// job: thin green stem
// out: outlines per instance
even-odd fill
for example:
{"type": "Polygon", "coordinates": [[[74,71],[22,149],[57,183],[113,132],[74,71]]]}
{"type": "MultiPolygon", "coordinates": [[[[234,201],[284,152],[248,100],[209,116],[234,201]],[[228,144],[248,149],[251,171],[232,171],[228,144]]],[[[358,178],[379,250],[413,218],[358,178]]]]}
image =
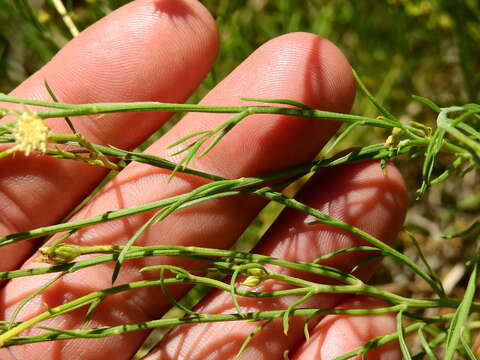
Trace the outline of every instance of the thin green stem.
{"type": "MultiPolygon", "coordinates": [[[[135,324],[126,324],[117,326],[80,330],[65,330],[41,327],[51,332],[36,336],[22,337],[10,337],[4,344],[4,346],[17,345],[37,342],[78,338],[101,338],[133,331],[149,329],[167,326],[174,326],[184,324],[190,324],[214,322],[237,321],[257,321],[281,318],[286,310],[273,310],[271,311],[266,311],[245,313],[245,317],[235,314],[199,314],[193,317],[154,320],[135,324]]],[[[398,311],[398,306],[393,307],[372,309],[311,309],[307,308],[301,309],[295,309],[291,311],[290,316],[310,316],[316,314],[343,314],[355,316],[355,315],[384,314],[398,311]]]]}
{"type": "Polygon", "coordinates": [[[43,118],[71,117],[75,116],[104,114],[122,112],[165,111],[192,112],[227,113],[239,113],[246,112],[250,114],[276,114],[337,120],[349,123],[353,123],[358,122],[362,125],[368,125],[391,129],[396,126],[400,126],[405,129],[408,129],[409,133],[421,135],[422,131],[406,125],[398,125],[398,123],[369,117],[332,112],[313,109],[298,109],[289,107],[267,106],[215,106],[150,102],[112,103],[76,104],[67,104],[13,97],[4,94],[0,94],[0,101],[25,104],[51,108],[55,110],[47,110],[39,111],[38,115],[43,118]]]}

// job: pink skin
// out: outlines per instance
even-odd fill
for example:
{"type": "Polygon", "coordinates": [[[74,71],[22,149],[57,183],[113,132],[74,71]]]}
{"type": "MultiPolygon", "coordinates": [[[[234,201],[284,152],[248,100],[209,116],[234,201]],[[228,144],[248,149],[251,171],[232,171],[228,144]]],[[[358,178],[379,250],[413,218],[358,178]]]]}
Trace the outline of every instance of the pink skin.
{"type": "MultiPolygon", "coordinates": [[[[407,201],[405,186],[397,169],[392,164],[388,165],[387,176],[383,175],[378,162],[364,162],[362,163],[325,169],[315,175],[298,196],[299,200],[348,223],[363,229],[378,238],[388,243],[393,242],[403,222],[407,201]]],[[[368,244],[349,233],[329,226],[305,224],[313,219],[310,215],[289,209],[280,217],[255,251],[267,255],[292,261],[312,261],[319,256],[344,248],[368,244]]],[[[240,348],[243,342],[259,323],[233,322],[231,323],[215,323],[178,327],[167,336],[148,360],[199,359],[217,360],[233,358],[240,348]]],[[[295,318],[290,321],[290,327],[288,336],[283,335],[282,320],[274,321],[255,336],[241,359],[266,360],[270,358],[281,358],[284,351],[289,350],[291,354],[304,340],[303,318],[295,318]]],[[[245,312],[285,309],[299,297],[272,298],[258,299],[239,297],[238,301],[245,312]]],[[[195,310],[202,313],[231,313],[236,311],[229,294],[217,291],[195,310]]],[[[349,272],[354,265],[373,254],[362,252],[342,254],[322,263],[349,272]]],[[[339,294],[319,294],[301,305],[301,307],[333,308],[346,296],[339,294]]],[[[270,270],[292,276],[299,276],[310,281],[325,282],[323,278],[267,265],[270,270]]],[[[268,280],[259,285],[255,290],[260,291],[276,291],[291,288],[286,284],[268,280]]],[[[355,274],[366,281],[374,268],[372,263],[355,274]]],[[[364,334],[365,342],[370,338],[374,331],[364,334]]],[[[311,321],[312,326],[321,319],[319,317],[311,321]]],[[[390,319],[390,315],[385,315],[384,319],[390,319]]]]}
{"type": "MultiPolygon", "coordinates": [[[[43,83],[46,78],[59,99],[64,102],[77,103],[119,101],[149,101],[182,102],[189,96],[202,80],[214,62],[218,47],[218,34],[212,17],[197,1],[187,0],[183,1],[169,0],[164,1],[138,0],[127,5],[90,27],[58,53],[53,60],[10,93],[15,96],[37,99],[51,100],[43,83]]],[[[56,223],[72,209],[107,173],[104,169],[71,161],[61,161],[32,154],[27,158],[18,153],[14,158],[10,157],[1,160],[0,171],[0,236],[56,223]]],[[[74,125],[81,134],[96,143],[113,145],[123,148],[133,148],[169,119],[170,113],[157,113],[114,114],[103,117],[85,117],[73,119],[74,125]],[[128,127],[128,137],[124,132],[128,127]]],[[[0,256],[0,272],[16,268],[35,250],[33,242],[22,242],[2,249],[0,256]]],[[[48,120],[49,126],[56,132],[71,133],[63,119],[48,120]]]]}
{"type": "MultiPolygon", "coordinates": [[[[137,0],[93,26],[67,47],[44,70],[44,75],[35,75],[17,90],[16,95],[47,98],[41,86],[42,77],[46,76],[61,100],[74,102],[144,100],[181,101],[204,75],[211,63],[217,48],[217,35],[211,18],[197,1],[161,0],[137,0]],[[94,82],[99,90],[86,95],[84,85],[94,82]],[[102,52],[118,34],[118,48],[102,52]],[[132,35],[139,29],[146,29],[136,38],[132,35]],[[111,57],[112,51],[119,51],[118,57],[111,57]],[[129,37],[122,31],[130,27],[129,37]]],[[[262,46],[204,98],[203,104],[242,104],[238,96],[290,98],[321,109],[343,112],[349,111],[355,92],[349,64],[338,49],[328,41],[312,34],[295,33],[279,37],[262,46]]],[[[264,115],[252,117],[242,122],[206,156],[197,160],[194,167],[230,178],[257,175],[302,163],[311,159],[335,131],[339,124],[321,120],[264,115]]],[[[100,179],[105,172],[72,162],[32,157],[26,160],[17,157],[0,181],[1,193],[13,200],[4,207],[14,214],[1,223],[5,233],[55,222],[100,179]],[[23,203],[19,200],[19,192],[36,194],[23,203]],[[66,173],[72,174],[69,182],[65,180],[66,173]],[[22,169],[28,169],[27,176],[21,174],[22,169]],[[59,193],[68,194],[57,200],[59,193]]],[[[264,204],[264,200],[245,196],[212,201],[178,212],[153,227],[139,240],[139,245],[172,244],[228,248],[264,204]]],[[[206,181],[195,177],[179,174],[168,184],[168,172],[141,164],[131,164],[85,208],[74,219],[90,217],[108,210],[133,206],[189,191],[206,181]]],[[[129,359],[147,333],[131,333],[104,339],[41,343],[10,348],[16,359],[102,359],[106,358],[129,359]]],[[[110,297],[95,312],[92,326],[144,321],[158,316],[169,307],[158,289],[143,289],[110,297]]],[[[131,146],[163,122],[167,116],[127,114],[108,117],[111,121],[89,118],[75,123],[92,140],[126,147],[131,146]],[[128,140],[123,137],[128,126],[128,140]],[[128,125],[135,119],[135,126],[128,125]]],[[[18,316],[20,321],[44,311],[45,302],[51,307],[98,289],[110,286],[112,265],[104,265],[67,276],[29,303],[18,316]]],[[[68,241],[87,245],[124,243],[150,214],[144,214],[81,230],[68,241]]],[[[394,237],[404,212],[404,205],[387,207],[382,201],[382,194],[372,194],[366,203],[353,192],[354,208],[386,208],[373,220],[357,219],[358,225],[388,241],[394,237]],[[387,234],[375,224],[381,215],[394,224],[387,234]]],[[[210,129],[225,120],[229,115],[197,114],[189,115],[147,151],[176,160],[164,149],[179,137],[201,130],[210,129]]],[[[3,318],[7,320],[19,302],[52,276],[11,280],[1,293],[1,305],[4,310],[3,318]]],[[[137,273],[139,267],[159,263],[159,258],[126,262],[117,283],[139,280],[153,275],[137,273]]],[[[85,310],[81,310],[47,321],[43,325],[68,329],[80,326],[85,310]]],[[[28,254],[32,249],[2,248],[5,258],[14,257],[16,253],[28,254]]],[[[325,185],[327,194],[339,189],[334,182],[325,185]]],[[[162,263],[183,264],[179,259],[161,258],[162,263]]],[[[58,131],[67,131],[60,119],[53,127],[58,131]]],[[[177,296],[186,290],[182,286],[170,289],[177,296]]],[[[398,174],[392,166],[389,171],[401,186],[398,174]]],[[[23,267],[38,266],[31,258],[23,267]]],[[[337,213],[341,217],[344,204],[339,203],[337,213]]],[[[12,355],[0,352],[2,360],[12,355]]],[[[9,266],[13,266],[21,259],[17,257],[9,266]]],[[[39,333],[34,329],[27,334],[39,333]]]]}
{"type": "MultiPolygon", "coordinates": [[[[380,315],[357,316],[335,315],[326,315],[312,331],[309,345],[305,341],[302,345],[294,354],[291,360],[321,360],[334,358],[362,346],[374,337],[388,334],[396,331],[396,326],[395,317],[391,314],[384,314],[380,315]]],[[[397,342],[392,342],[367,352],[366,360],[395,360],[403,358],[397,342]]],[[[355,309],[357,308],[368,309],[388,306],[385,303],[376,299],[363,296],[351,296],[340,303],[336,308],[347,309],[355,309]]],[[[362,359],[362,355],[358,355],[350,359],[357,360],[362,359]]]]}

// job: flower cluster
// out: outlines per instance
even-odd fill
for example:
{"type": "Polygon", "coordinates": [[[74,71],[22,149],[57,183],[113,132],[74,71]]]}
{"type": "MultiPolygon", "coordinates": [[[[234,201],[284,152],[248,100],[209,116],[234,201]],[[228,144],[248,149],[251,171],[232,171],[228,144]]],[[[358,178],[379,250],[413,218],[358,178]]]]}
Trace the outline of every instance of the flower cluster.
{"type": "Polygon", "coordinates": [[[40,117],[34,112],[30,110],[26,110],[18,117],[16,125],[13,131],[14,138],[17,144],[17,149],[24,152],[27,157],[32,151],[40,151],[45,153],[48,140],[51,134],[51,131],[42,118],[40,117]]]}

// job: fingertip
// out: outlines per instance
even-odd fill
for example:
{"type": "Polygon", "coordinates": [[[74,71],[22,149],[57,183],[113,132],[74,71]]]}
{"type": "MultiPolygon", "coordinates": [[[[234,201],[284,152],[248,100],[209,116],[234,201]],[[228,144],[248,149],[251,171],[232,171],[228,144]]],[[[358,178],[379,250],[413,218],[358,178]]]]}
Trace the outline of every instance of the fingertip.
{"type": "MultiPolygon", "coordinates": [[[[295,32],[282,35],[271,40],[262,45],[253,55],[246,66],[257,67],[269,65],[276,79],[269,78],[268,84],[271,94],[273,89],[282,88],[288,91],[297,84],[301,84],[304,90],[300,92],[297,86],[292,93],[301,99],[305,104],[322,110],[348,113],[351,109],[355,95],[355,83],[350,64],[339,48],[327,39],[311,33],[303,32],[295,32]]],[[[289,98],[287,93],[285,98],[289,98]]]]}
{"type": "Polygon", "coordinates": [[[83,103],[117,101],[147,101],[180,102],[185,100],[208,73],[216,58],[219,46],[219,37],[214,18],[198,0],[135,0],[121,7],[81,32],[79,36],[71,41],[45,66],[15,89],[12,94],[24,97],[50,99],[42,81],[47,80],[61,102],[74,103],[83,103]]]}
{"type": "MultiPolygon", "coordinates": [[[[206,95],[200,104],[207,105],[242,106],[255,104],[241,100],[242,97],[272,99],[288,99],[297,101],[317,109],[338,112],[348,112],[353,101],[355,88],[350,65],[338,48],[328,41],[314,34],[297,32],[282,35],[267,42],[261,46],[206,95]]],[[[210,172],[215,161],[215,172],[225,177],[252,176],[274,171],[311,160],[338,129],[340,122],[325,119],[289,116],[280,114],[256,114],[249,117],[237,125],[234,130],[222,139],[209,154],[208,158],[199,159],[195,165],[199,168],[209,166],[210,172]],[[234,164],[224,159],[237,158],[234,164]]],[[[164,140],[172,143],[177,139],[196,132],[216,127],[228,117],[223,114],[208,114],[192,113],[183,118],[181,122],[166,134],[164,140]]],[[[169,157],[173,161],[179,161],[174,157],[169,157]]]]}
{"type": "Polygon", "coordinates": [[[355,96],[356,88],[351,66],[342,51],[333,43],[327,39],[311,33],[301,32],[297,32],[284,35],[278,38],[278,44],[286,49],[291,49],[300,53],[304,52],[307,56],[309,72],[305,74],[305,80],[308,91],[312,92],[312,96],[321,104],[320,108],[323,110],[346,113],[350,112],[355,96]],[[305,51],[304,47],[308,47],[309,51],[305,51]]]}

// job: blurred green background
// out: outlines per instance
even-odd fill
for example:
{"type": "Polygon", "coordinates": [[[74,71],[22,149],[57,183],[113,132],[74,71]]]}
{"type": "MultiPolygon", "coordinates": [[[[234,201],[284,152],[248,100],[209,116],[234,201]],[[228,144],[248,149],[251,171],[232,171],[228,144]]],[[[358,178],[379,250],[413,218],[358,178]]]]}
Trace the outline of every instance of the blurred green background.
{"type": "MultiPolygon", "coordinates": [[[[222,39],[221,52],[213,70],[191,101],[197,100],[262,43],[278,35],[295,31],[309,31],[323,36],[338,44],[373,94],[395,115],[404,121],[414,120],[434,127],[436,114],[424,106],[412,100],[411,95],[417,94],[430,99],[442,106],[478,102],[480,85],[480,4],[475,0],[311,0],[203,0],[217,20],[222,39]]],[[[433,188],[427,198],[419,202],[415,201],[415,192],[421,180],[422,157],[416,160],[399,158],[397,162],[406,179],[411,192],[412,207],[407,218],[407,228],[415,232],[434,268],[445,277],[459,267],[475,247],[474,237],[446,242],[441,237],[442,233],[464,229],[480,212],[480,184],[478,171],[473,171],[463,178],[457,176],[433,188]]],[[[52,0],[0,0],[0,91],[8,92],[52,57],[71,37],[69,32],[55,8],[52,0]]],[[[81,30],[128,1],[122,0],[64,0],[63,2],[76,25],[81,30]]],[[[368,129],[354,131],[341,146],[361,146],[385,140],[388,135],[384,131],[368,129]]],[[[382,281],[394,280],[395,286],[416,287],[408,272],[390,270],[379,275],[385,277],[382,281]]],[[[372,116],[378,115],[365,96],[358,96],[352,112],[372,116]]],[[[399,246],[415,258],[415,249],[405,235],[399,246]]],[[[452,160],[444,156],[440,160],[437,172],[443,172],[452,160]]],[[[419,294],[423,289],[410,288],[409,292],[419,294]]],[[[465,272],[460,273],[460,280],[465,272]]]]}
{"type": "MultiPolygon", "coordinates": [[[[480,25],[480,6],[476,0],[380,0],[376,1],[314,0],[310,1],[296,0],[203,0],[205,4],[216,18],[222,35],[222,49],[211,79],[205,83],[207,87],[222,77],[262,43],[280,34],[295,31],[307,31],[322,35],[337,44],[345,53],[353,66],[362,76],[366,83],[394,113],[415,112],[410,99],[410,94],[420,94],[444,105],[473,101],[478,97],[480,85],[480,25]]],[[[37,69],[70,39],[70,34],[55,9],[51,0],[0,0],[0,91],[8,91],[37,69]]],[[[77,26],[81,30],[128,1],[122,0],[63,0],[64,4],[77,26]]],[[[374,112],[367,104],[360,102],[356,107],[356,112],[374,112]]]]}

